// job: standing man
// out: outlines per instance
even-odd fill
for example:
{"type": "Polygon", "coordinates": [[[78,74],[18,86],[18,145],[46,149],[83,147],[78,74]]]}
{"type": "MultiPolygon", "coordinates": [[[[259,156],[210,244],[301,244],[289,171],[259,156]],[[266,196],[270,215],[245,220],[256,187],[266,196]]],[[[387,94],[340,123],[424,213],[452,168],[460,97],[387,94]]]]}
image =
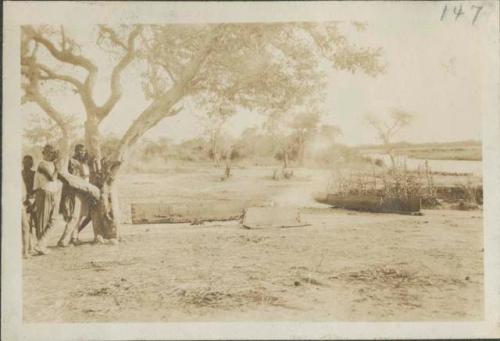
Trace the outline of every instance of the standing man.
{"type": "Polygon", "coordinates": [[[33,191],[34,183],[35,172],[32,168],[34,163],[32,155],[26,155],[23,159],[23,167],[22,171],[23,185],[23,193],[22,200],[23,198],[22,213],[22,233],[23,253],[23,257],[27,258],[32,250],[33,244],[31,241],[32,233],[31,229],[33,224],[32,219],[32,213],[34,201],[34,189],[33,191]]]}
{"type": "Polygon", "coordinates": [[[34,250],[40,254],[45,255],[50,252],[46,247],[49,236],[54,224],[58,206],[57,199],[61,184],[57,178],[58,174],[57,164],[58,153],[52,145],[48,144],[42,150],[43,159],[39,164],[35,173],[33,186],[35,198],[34,203],[34,212],[33,214],[36,237],[38,241],[34,250]]]}
{"type": "MultiPolygon", "coordinates": [[[[63,247],[78,243],[78,226],[82,223],[83,219],[89,216],[89,204],[87,196],[83,193],[65,184],[63,188],[63,193],[61,203],[61,210],[66,223],[65,229],[58,243],[58,246],[63,247]]],[[[87,153],[84,144],[78,144],[75,146],[74,155],[70,160],[68,166],[68,172],[73,175],[77,176],[88,182],[89,182],[90,173],[88,163],[87,153]]]]}

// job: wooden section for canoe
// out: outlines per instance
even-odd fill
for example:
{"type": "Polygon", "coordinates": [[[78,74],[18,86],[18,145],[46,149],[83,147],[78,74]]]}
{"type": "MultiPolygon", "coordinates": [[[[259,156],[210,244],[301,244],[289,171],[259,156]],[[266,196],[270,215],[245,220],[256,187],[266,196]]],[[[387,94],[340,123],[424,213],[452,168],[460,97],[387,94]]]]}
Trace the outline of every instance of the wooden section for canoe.
{"type": "Polygon", "coordinates": [[[395,198],[384,198],[379,196],[361,195],[346,195],[344,196],[332,194],[328,194],[323,198],[322,202],[339,208],[354,210],[373,212],[396,213],[412,214],[420,212],[421,206],[421,199],[416,197],[414,198],[403,199],[395,198]]]}
{"type": "Polygon", "coordinates": [[[483,204],[483,188],[480,184],[480,186],[472,186],[468,188],[464,186],[436,186],[436,194],[438,198],[446,202],[451,202],[455,203],[461,200],[475,200],[475,202],[479,204],[483,204]]]}
{"type": "Polygon", "coordinates": [[[290,207],[252,207],[245,210],[244,218],[242,223],[243,227],[251,229],[272,228],[277,228],[298,227],[307,226],[309,225],[301,221],[301,217],[298,208],[290,207]]]}
{"type": "Polygon", "coordinates": [[[171,223],[194,223],[206,221],[221,221],[242,219],[244,204],[239,202],[235,203],[225,201],[223,202],[215,202],[191,204],[152,203],[135,203],[131,204],[131,216],[133,224],[148,224],[171,223]]]}
{"type": "Polygon", "coordinates": [[[77,176],[71,174],[67,172],[59,172],[58,177],[64,184],[83,193],[87,194],[96,200],[100,199],[100,191],[97,187],[83,179],[77,176]]]}

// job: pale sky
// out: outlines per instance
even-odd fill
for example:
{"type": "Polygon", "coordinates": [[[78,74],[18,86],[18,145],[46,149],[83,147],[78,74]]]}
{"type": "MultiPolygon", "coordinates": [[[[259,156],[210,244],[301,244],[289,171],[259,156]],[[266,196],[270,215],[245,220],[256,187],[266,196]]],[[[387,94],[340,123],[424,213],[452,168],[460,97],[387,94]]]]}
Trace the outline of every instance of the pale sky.
{"type": "MultiPolygon", "coordinates": [[[[379,16],[369,21],[366,31],[358,32],[350,25],[345,31],[349,40],[361,46],[383,47],[382,61],[387,65],[387,73],[372,78],[361,73],[356,74],[340,71],[329,72],[324,121],[341,127],[344,133],[339,142],[350,144],[378,143],[372,130],[363,123],[362,116],[367,113],[382,115],[395,107],[415,113],[414,124],[402,132],[399,139],[414,142],[438,142],[481,138],[481,48],[478,25],[472,26],[469,18],[459,21],[450,20],[443,22],[439,20],[440,13],[433,12],[433,17],[423,6],[411,11],[402,6],[394,6],[394,10],[381,12],[379,16]]],[[[102,132],[121,135],[147,104],[143,96],[138,74],[141,65],[134,65],[123,74],[124,95],[120,103],[103,123],[102,132]]],[[[167,137],[177,142],[200,135],[202,129],[196,118],[199,114],[193,110],[189,103],[185,103],[183,111],[176,116],[166,119],[147,133],[145,137],[167,137]]],[[[262,123],[263,117],[250,112],[240,112],[230,121],[229,129],[234,135],[245,129],[262,123]]],[[[78,98],[67,95],[52,97],[54,105],[65,112],[83,115],[83,109],[78,98]]],[[[92,42],[96,31],[81,27],[68,27],[66,31],[81,40],[92,42]]],[[[102,76],[94,90],[99,102],[106,98],[108,91],[107,75],[102,76]]],[[[87,51],[103,70],[109,69],[102,52],[94,49],[87,51]]],[[[23,106],[24,115],[40,112],[36,105],[23,106]]]]}

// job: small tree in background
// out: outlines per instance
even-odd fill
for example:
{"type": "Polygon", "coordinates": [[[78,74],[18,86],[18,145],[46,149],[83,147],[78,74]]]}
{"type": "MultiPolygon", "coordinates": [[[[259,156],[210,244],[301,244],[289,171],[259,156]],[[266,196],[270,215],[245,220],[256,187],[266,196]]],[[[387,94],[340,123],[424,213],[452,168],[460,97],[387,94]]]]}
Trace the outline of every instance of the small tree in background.
{"type": "Polygon", "coordinates": [[[385,120],[379,118],[373,115],[369,114],[365,116],[365,120],[368,124],[370,126],[374,128],[379,139],[382,143],[387,154],[390,158],[392,167],[395,170],[396,164],[393,145],[394,139],[403,128],[410,125],[414,119],[414,115],[400,109],[392,109],[389,115],[389,118],[385,120]]]}
{"type": "Polygon", "coordinates": [[[328,140],[331,144],[335,144],[338,138],[343,135],[342,129],[339,127],[335,125],[327,124],[323,124],[319,127],[318,131],[318,135],[328,140]]]}
{"type": "Polygon", "coordinates": [[[275,112],[269,118],[265,125],[267,133],[271,136],[272,142],[274,148],[275,158],[282,161],[282,172],[289,168],[290,159],[292,155],[294,147],[293,142],[291,129],[289,123],[290,115],[286,115],[281,112],[275,112]]]}
{"type": "Polygon", "coordinates": [[[296,108],[286,111],[278,111],[269,116],[269,118],[265,125],[269,134],[272,136],[276,152],[276,159],[283,161],[282,168],[284,170],[290,167],[290,161],[297,160],[299,165],[303,165],[305,154],[306,145],[318,131],[320,120],[320,111],[312,109],[306,109],[300,108],[296,108]]]}
{"type": "Polygon", "coordinates": [[[318,111],[306,111],[308,112],[303,112],[294,117],[289,127],[292,129],[292,137],[296,149],[297,159],[299,166],[302,166],[304,162],[306,147],[306,145],[311,139],[318,131],[320,120],[320,115],[318,111]]]}
{"type": "MultiPolygon", "coordinates": [[[[29,154],[37,159],[41,159],[41,151],[44,145],[51,144],[60,149],[64,147],[63,135],[62,135],[57,122],[48,116],[42,116],[34,114],[28,116],[26,124],[23,130],[23,138],[30,143],[30,146],[24,146],[22,151],[29,154]]],[[[62,119],[68,131],[68,136],[71,136],[70,144],[74,144],[81,135],[81,131],[77,117],[73,115],[63,115],[62,119]]]]}
{"type": "Polygon", "coordinates": [[[245,129],[236,143],[235,148],[238,151],[240,158],[245,158],[252,159],[258,163],[258,160],[272,158],[274,153],[272,138],[266,131],[262,131],[256,127],[253,127],[245,129]]]}
{"type": "Polygon", "coordinates": [[[202,98],[199,102],[199,106],[207,108],[206,114],[199,118],[209,142],[209,157],[213,160],[216,167],[220,166],[223,150],[226,146],[223,145],[224,141],[225,129],[228,121],[236,112],[233,106],[229,103],[222,101],[217,101],[216,99],[202,98]]]}
{"type": "Polygon", "coordinates": [[[220,155],[224,160],[224,164],[225,168],[223,177],[220,179],[224,180],[228,179],[232,174],[232,164],[233,160],[235,160],[240,157],[237,147],[237,141],[234,137],[227,133],[226,133],[221,136],[221,142],[220,155]]]}

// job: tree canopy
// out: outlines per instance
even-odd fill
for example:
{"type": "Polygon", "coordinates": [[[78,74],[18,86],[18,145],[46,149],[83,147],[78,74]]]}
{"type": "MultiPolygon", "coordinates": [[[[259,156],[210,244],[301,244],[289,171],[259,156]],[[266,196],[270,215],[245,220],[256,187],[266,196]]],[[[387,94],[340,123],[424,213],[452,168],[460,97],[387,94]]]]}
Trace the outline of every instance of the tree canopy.
{"type": "Polygon", "coordinates": [[[40,89],[49,81],[62,82],[81,98],[86,110],[87,122],[92,123],[88,128],[96,130],[101,121],[108,116],[122,96],[121,81],[122,72],[136,59],[147,62],[141,81],[145,96],[150,101],[125,133],[115,156],[122,159],[127,148],[164,117],[178,113],[183,107],[179,105],[184,99],[193,98],[202,108],[216,103],[232,108],[245,108],[267,113],[279,111],[284,112],[297,105],[303,105],[308,97],[319,94],[324,84],[325,73],[318,65],[326,61],[334,68],[353,72],[360,71],[370,75],[376,75],[384,70],[380,61],[381,49],[354,46],[341,31],[342,23],[328,22],[324,23],[249,23],[150,25],[140,25],[109,27],[102,24],[98,29],[95,44],[102,49],[117,56],[117,61],[111,73],[109,97],[101,106],[97,104],[92,93],[99,71],[90,57],[83,54],[81,45],[66,34],[63,27],[23,27],[22,61],[23,85],[26,100],[34,101],[55,121],[62,124],[61,113],[50,105],[49,96],[40,89]],[[58,69],[49,67],[54,62],[80,69],[79,78],[73,73],[64,74],[58,73],[58,69]],[[39,53],[42,48],[48,53],[39,53]],[[52,57],[51,63],[44,61],[52,57]]]}

